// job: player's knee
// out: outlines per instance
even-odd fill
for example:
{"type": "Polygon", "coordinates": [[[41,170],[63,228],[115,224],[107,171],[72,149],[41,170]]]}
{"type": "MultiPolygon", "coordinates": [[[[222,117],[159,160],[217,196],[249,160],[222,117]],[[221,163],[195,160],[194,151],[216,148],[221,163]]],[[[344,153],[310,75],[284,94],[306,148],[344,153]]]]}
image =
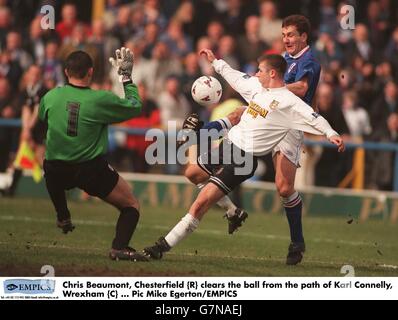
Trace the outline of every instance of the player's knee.
{"type": "Polygon", "coordinates": [[[278,180],[280,181],[276,181],[276,187],[278,192],[281,197],[289,197],[294,191],[294,186],[290,184],[284,180],[278,180]]]}
{"type": "Polygon", "coordinates": [[[133,196],[131,200],[130,198],[129,205],[129,206],[133,207],[139,211],[140,209],[140,205],[138,200],[134,197],[133,196]]]}
{"type": "Polygon", "coordinates": [[[203,180],[202,174],[201,173],[199,168],[199,171],[197,165],[188,165],[186,169],[184,174],[192,183],[197,184],[203,182],[200,180],[203,180]]]}

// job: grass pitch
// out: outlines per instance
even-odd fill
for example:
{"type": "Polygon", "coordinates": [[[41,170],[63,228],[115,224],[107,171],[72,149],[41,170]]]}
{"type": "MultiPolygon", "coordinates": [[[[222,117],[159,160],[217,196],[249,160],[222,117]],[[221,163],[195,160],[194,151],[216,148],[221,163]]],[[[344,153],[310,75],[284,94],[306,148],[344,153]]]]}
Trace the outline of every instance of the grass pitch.
{"type": "MultiPolygon", "coordinates": [[[[40,270],[43,265],[52,265],[55,269],[55,276],[342,276],[340,270],[343,265],[353,265],[356,276],[398,276],[398,226],[383,221],[353,222],[349,224],[346,218],[304,217],[304,227],[307,249],[303,262],[296,266],[285,266],[285,260],[289,239],[288,225],[285,217],[252,212],[243,227],[233,235],[227,235],[227,222],[222,218],[223,212],[216,209],[210,210],[197,231],[188,238],[183,241],[160,261],[143,262],[111,261],[107,256],[113,236],[118,212],[106,203],[95,201],[69,203],[76,229],[67,235],[62,234],[55,226],[55,215],[50,201],[24,198],[9,199],[1,198],[0,203],[0,276],[41,276],[40,270]]],[[[131,243],[137,250],[151,244],[161,236],[166,234],[186,212],[182,210],[162,207],[155,208],[145,207],[141,211],[141,220],[131,243]]]]}

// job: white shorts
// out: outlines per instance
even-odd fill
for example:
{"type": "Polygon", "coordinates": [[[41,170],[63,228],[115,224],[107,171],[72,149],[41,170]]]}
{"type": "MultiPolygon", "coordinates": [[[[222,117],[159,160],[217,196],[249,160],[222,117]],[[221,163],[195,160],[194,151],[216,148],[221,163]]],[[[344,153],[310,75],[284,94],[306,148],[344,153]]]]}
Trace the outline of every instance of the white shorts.
{"type": "Polygon", "coordinates": [[[300,160],[301,150],[304,138],[304,135],[302,131],[294,130],[290,130],[283,139],[272,151],[272,157],[274,157],[277,152],[280,152],[290,161],[297,167],[300,167],[300,160]]]}

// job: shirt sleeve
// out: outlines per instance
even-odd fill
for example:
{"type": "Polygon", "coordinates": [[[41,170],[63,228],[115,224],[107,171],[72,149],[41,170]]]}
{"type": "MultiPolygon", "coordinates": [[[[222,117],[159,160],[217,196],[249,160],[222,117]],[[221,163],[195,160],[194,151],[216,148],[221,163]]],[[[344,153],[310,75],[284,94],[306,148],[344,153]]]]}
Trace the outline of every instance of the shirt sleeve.
{"type": "Polygon", "coordinates": [[[339,135],[330,125],[326,119],[314,111],[310,106],[305,103],[298,97],[294,96],[294,102],[293,106],[291,110],[292,114],[292,118],[290,124],[292,129],[297,129],[309,133],[319,135],[325,135],[328,139],[332,136],[339,135]]]}
{"type": "Polygon", "coordinates": [[[142,107],[142,103],[136,85],[130,82],[124,84],[125,98],[121,98],[114,94],[108,91],[104,91],[104,95],[100,103],[101,107],[98,113],[98,117],[100,121],[106,124],[117,123],[127,120],[131,118],[140,114],[142,107]]]}
{"type": "Polygon", "coordinates": [[[252,77],[246,74],[234,69],[227,63],[221,59],[215,59],[212,64],[216,72],[220,74],[229,84],[232,88],[236,91],[244,98],[246,102],[250,102],[254,94],[261,90],[261,85],[256,77],[252,77]]]}
{"type": "Polygon", "coordinates": [[[308,77],[309,81],[308,82],[310,83],[315,74],[314,64],[310,61],[308,60],[304,62],[299,64],[295,78],[295,82],[302,80],[304,77],[308,77]]]}

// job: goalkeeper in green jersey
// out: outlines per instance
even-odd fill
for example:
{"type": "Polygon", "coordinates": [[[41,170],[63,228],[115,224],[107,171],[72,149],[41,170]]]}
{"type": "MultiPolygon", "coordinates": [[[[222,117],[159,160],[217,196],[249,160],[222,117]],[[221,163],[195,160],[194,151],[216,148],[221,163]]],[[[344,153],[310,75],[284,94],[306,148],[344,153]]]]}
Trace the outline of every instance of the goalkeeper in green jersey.
{"type": "Polygon", "coordinates": [[[133,54],[128,49],[122,48],[116,51],[116,59],[111,58],[110,62],[116,67],[125,92],[125,98],[123,99],[108,91],[94,91],[89,88],[93,72],[93,62],[89,55],[82,51],[75,51],[67,57],[65,65],[65,73],[68,79],[68,85],[50,90],[40,101],[39,116],[41,120],[46,122],[48,126],[46,141],[46,154],[44,162],[44,175],[48,192],[53,203],[57,214],[57,225],[65,233],[74,230],[64,191],[77,187],[92,195],[100,198],[120,210],[120,214],[116,227],[116,234],[109,254],[111,259],[118,260],[146,261],[145,257],[128,246],[139,219],[139,204],[137,199],[133,196],[129,185],[107,162],[104,157],[107,151],[108,139],[108,125],[124,121],[140,114],[141,110],[141,102],[137,88],[132,82],[133,54]]]}

